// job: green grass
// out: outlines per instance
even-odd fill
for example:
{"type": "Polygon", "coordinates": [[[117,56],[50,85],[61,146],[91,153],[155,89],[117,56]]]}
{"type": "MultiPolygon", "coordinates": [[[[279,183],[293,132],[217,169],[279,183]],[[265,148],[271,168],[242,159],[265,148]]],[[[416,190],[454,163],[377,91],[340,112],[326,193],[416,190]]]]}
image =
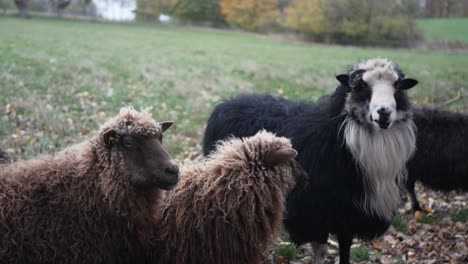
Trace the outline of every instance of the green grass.
{"type": "Polygon", "coordinates": [[[453,220],[453,221],[458,222],[468,222],[468,209],[462,209],[459,211],[455,211],[450,214],[453,220]]]}
{"type": "Polygon", "coordinates": [[[275,255],[277,256],[281,256],[287,259],[287,260],[291,260],[295,259],[298,254],[297,249],[295,245],[291,243],[283,243],[276,245],[275,251],[275,255]]]}
{"type": "Polygon", "coordinates": [[[358,246],[351,249],[351,254],[350,252],[351,258],[351,259],[357,262],[366,261],[368,261],[370,258],[369,250],[362,246],[358,246]]]}
{"type": "Polygon", "coordinates": [[[460,41],[468,43],[468,18],[451,18],[447,19],[422,19],[418,21],[418,26],[422,29],[424,34],[426,38],[430,40],[445,41],[460,41]]]}
{"type": "Polygon", "coordinates": [[[423,215],[421,220],[420,221],[421,223],[433,225],[436,223],[436,220],[433,218],[429,216],[425,215],[423,215]]]}
{"type": "Polygon", "coordinates": [[[399,214],[395,216],[392,222],[392,225],[395,229],[396,230],[403,233],[407,233],[408,230],[407,221],[399,214]]]}
{"type": "MultiPolygon", "coordinates": [[[[420,80],[420,84],[410,92],[417,103],[440,103],[454,97],[459,89],[468,83],[468,62],[466,54],[397,49],[380,49],[331,46],[273,40],[263,36],[238,32],[128,24],[113,24],[65,21],[44,18],[22,19],[0,16],[0,147],[19,157],[28,157],[43,152],[51,152],[87,137],[87,130],[94,131],[102,121],[115,114],[122,105],[132,105],[136,107],[153,107],[153,114],[156,120],[175,120],[177,125],[166,133],[166,143],[173,155],[187,155],[199,152],[205,122],[214,106],[222,100],[235,94],[251,92],[269,93],[297,99],[312,100],[333,90],[338,84],[333,76],[344,71],[352,64],[360,60],[378,56],[387,57],[399,63],[409,76],[420,80]]],[[[463,104],[459,102],[449,107],[462,108],[463,104]]]]}

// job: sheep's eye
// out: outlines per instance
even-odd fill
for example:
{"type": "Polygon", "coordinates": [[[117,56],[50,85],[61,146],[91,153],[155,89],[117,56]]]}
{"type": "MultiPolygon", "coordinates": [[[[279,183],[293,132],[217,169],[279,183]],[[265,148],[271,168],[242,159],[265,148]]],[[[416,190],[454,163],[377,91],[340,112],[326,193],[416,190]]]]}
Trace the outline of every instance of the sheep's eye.
{"type": "Polygon", "coordinates": [[[159,138],[160,142],[164,141],[163,140],[163,135],[161,134],[160,133],[159,138]]]}
{"type": "Polygon", "coordinates": [[[355,87],[356,90],[359,91],[367,87],[367,83],[365,81],[361,80],[360,80],[355,87]]]}
{"type": "Polygon", "coordinates": [[[133,140],[129,139],[130,138],[125,138],[123,141],[123,145],[128,148],[132,148],[134,147],[134,143],[133,140]]]}

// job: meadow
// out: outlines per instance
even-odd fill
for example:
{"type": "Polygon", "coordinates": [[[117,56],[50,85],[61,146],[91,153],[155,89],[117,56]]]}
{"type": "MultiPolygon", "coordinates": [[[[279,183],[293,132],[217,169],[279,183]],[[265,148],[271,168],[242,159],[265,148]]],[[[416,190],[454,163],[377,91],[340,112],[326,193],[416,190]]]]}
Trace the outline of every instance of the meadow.
{"type": "Polygon", "coordinates": [[[422,19],[418,21],[418,25],[423,31],[426,39],[438,41],[460,41],[468,44],[468,18],[451,18],[449,19],[422,19]]]}
{"type": "MultiPolygon", "coordinates": [[[[194,28],[184,28],[64,21],[40,18],[29,20],[22,20],[10,17],[0,17],[0,139],[1,147],[17,158],[25,158],[44,152],[53,152],[71,143],[80,141],[94,131],[103,120],[113,115],[124,105],[132,105],[137,108],[152,107],[155,120],[176,120],[176,127],[167,132],[166,141],[172,154],[180,157],[198,154],[205,122],[213,107],[222,100],[236,94],[253,92],[268,93],[304,100],[313,100],[333,90],[338,84],[334,77],[359,60],[375,57],[387,57],[401,65],[408,75],[419,80],[420,84],[411,93],[417,104],[438,105],[454,97],[468,82],[468,61],[466,53],[453,53],[446,51],[364,48],[332,46],[273,39],[267,36],[244,33],[194,28]]],[[[463,110],[466,106],[463,100],[448,106],[463,110]]]]}
{"type": "MultiPolygon", "coordinates": [[[[434,106],[468,112],[468,106],[465,98],[453,100],[460,94],[466,96],[468,80],[468,52],[444,50],[364,48],[315,44],[263,35],[221,30],[148,25],[98,23],[38,18],[24,20],[0,15],[0,148],[7,151],[14,159],[24,159],[43,153],[51,153],[91,136],[103,121],[117,113],[120,107],[131,104],[136,108],[152,107],[153,115],[157,121],[176,120],[175,126],[166,132],[165,143],[173,156],[180,160],[198,158],[205,123],[214,106],[222,100],[241,93],[269,93],[299,100],[314,100],[334,90],[338,84],[334,75],[345,72],[351,65],[361,60],[376,57],[386,57],[398,63],[409,76],[421,82],[409,92],[416,105],[434,106]]],[[[392,236],[422,229],[411,220],[410,214],[403,218],[397,218],[392,236]]],[[[377,247],[375,243],[352,250],[369,259],[367,248],[377,247]]],[[[447,203],[459,196],[449,196],[444,204],[446,212],[452,210],[447,203]]],[[[466,209],[454,215],[453,220],[463,214],[462,222],[466,222],[466,209]]],[[[461,196],[458,208],[463,208],[466,198],[461,196]]]]}

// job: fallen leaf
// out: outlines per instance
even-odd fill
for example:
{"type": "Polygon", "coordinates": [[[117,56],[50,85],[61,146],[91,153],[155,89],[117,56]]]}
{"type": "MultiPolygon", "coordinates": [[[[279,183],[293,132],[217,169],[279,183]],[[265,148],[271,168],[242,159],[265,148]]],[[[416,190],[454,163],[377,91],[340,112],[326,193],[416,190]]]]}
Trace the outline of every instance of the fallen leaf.
{"type": "Polygon", "coordinates": [[[428,213],[433,213],[433,209],[427,206],[425,206],[424,209],[425,212],[428,213]]]}
{"type": "Polygon", "coordinates": [[[416,211],[414,214],[414,219],[419,222],[423,219],[423,213],[420,211],[416,211]]]}

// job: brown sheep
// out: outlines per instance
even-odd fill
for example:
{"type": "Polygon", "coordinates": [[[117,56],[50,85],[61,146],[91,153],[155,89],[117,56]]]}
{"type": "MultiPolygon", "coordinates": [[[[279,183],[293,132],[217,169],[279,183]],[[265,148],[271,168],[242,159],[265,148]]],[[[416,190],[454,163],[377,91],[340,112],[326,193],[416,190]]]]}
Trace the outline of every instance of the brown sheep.
{"type": "Polygon", "coordinates": [[[120,114],[106,122],[100,129],[97,136],[66,149],[54,156],[43,156],[32,160],[13,163],[0,166],[0,263],[145,263],[149,261],[146,253],[154,234],[153,230],[160,217],[160,189],[172,189],[178,181],[178,167],[162,145],[162,134],[173,122],[155,123],[148,111],[137,112],[132,107],[121,108],[120,114]]]}
{"type": "Polygon", "coordinates": [[[186,165],[182,170],[181,181],[175,190],[169,193],[163,213],[163,219],[158,231],[159,241],[164,245],[158,255],[162,263],[226,264],[259,263],[264,252],[278,233],[282,222],[285,200],[288,193],[300,179],[305,179],[305,173],[294,159],[297,154],[288,139],[275,136],[271,133],[262,131],[250,138],[228,140],[219,144],[217,150],[207,159],[197,164],[186,165]]]}

